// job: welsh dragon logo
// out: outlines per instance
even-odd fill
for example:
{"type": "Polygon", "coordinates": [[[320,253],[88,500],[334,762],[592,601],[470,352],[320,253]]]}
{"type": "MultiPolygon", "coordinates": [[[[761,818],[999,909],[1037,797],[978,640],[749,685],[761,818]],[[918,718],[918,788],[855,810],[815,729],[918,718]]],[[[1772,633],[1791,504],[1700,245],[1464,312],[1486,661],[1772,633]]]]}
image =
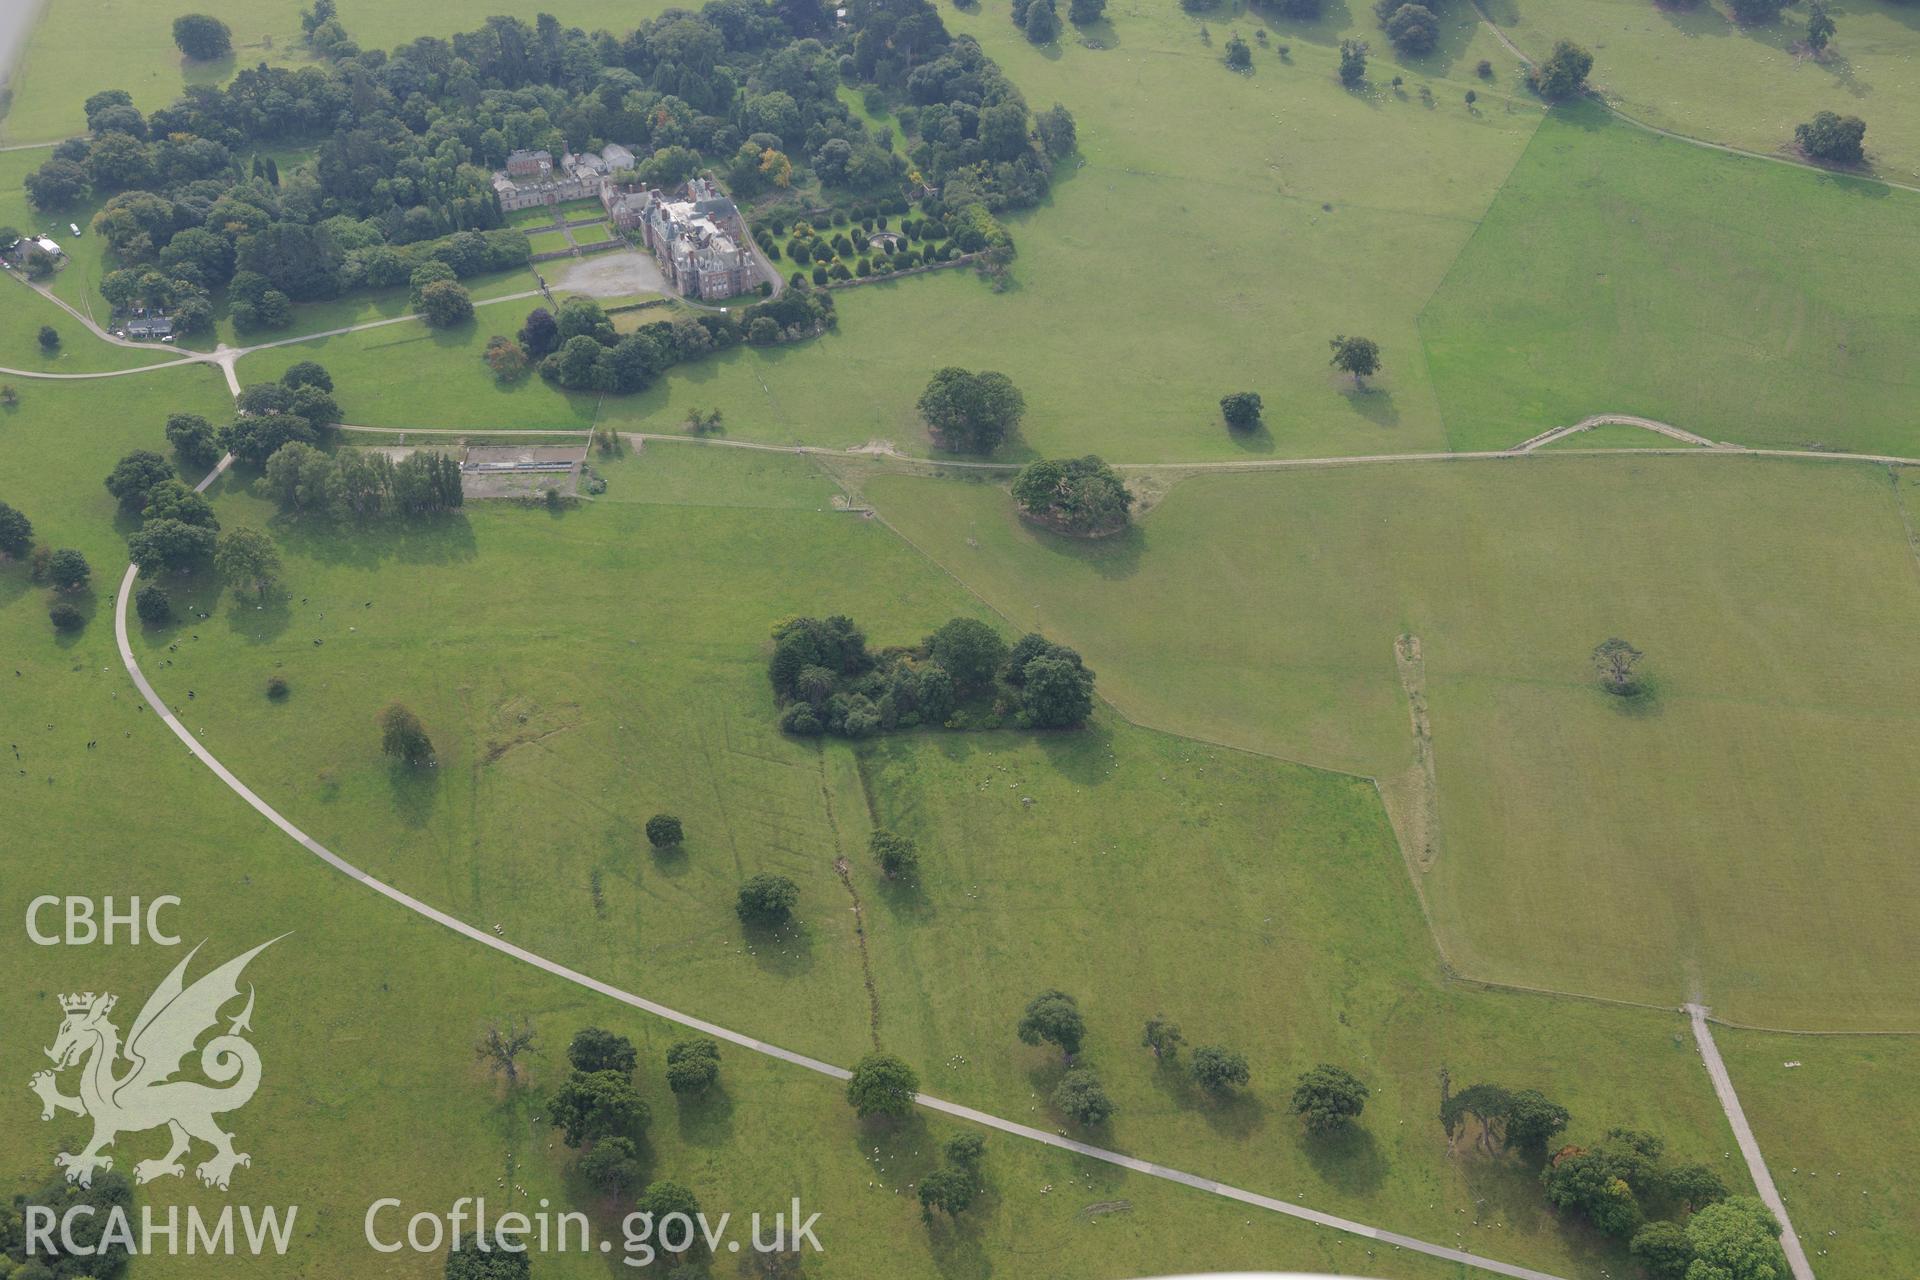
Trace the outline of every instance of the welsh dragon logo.
{"type": "Polygon", "coordinates": [[[196,1139],[213,1147],[213,1156],[196,1166],[199,1179],[206,1185],[226,1190],[235,1167],[250,1164],[250,1156],[234,1149],[233,1135],[223,1130],[213,1117],[238,1109],[252,1098],[260,1082],[261,1064],[256,1048],[240,1034],[249,1030],[255,995],[249,983],[245,1005],[222,1034],[216,1034],[199,1049],[199,1070],[213,1085],[175,1077],[205,1032],[217,1028],[223,1007],[240,996],[238,981],[243,969],[276,938],[251,949],[186,986],[185,973],[199,947],[188,953],[145,1002],[122,1045],[119,1030],[109,1018],[118,1000],[113,994],[87,992],[60,997],[65,1016],[53,1045],[45,1051],[56,1066],[33,1076],[29,1086],[43,1102],[42,1120],[51,1120],[59,1110],[93,1118],[93,1138],[79,1154],[60,1152],[53,1160],[71,1182],[90,1187],[94,1171],[112,1169],[112,1157],[101,1154],[122,1134],[166,1126],[172,1143],[164,1157],[137,1162],[134,1171],[137,1183],[185,1173],[181,1160],[196,1139]],[[78,1096],[61,1094],[55,1075],[79,1066],[78,1096]]]}

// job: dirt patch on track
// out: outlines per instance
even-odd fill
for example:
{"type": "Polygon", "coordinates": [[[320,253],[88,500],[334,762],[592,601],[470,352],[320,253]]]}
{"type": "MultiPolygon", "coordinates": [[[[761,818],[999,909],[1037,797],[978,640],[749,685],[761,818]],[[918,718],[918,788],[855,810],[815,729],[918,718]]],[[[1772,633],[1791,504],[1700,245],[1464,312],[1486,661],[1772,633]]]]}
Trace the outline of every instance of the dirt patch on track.
{"type": "Polygon", "coordinates": [[[1435,758],[1425,690],[1424,657],[1419,637],[1403,633],[1394,643],[1396,668],[1408,702],[1415,747],[1415,761],[1393,789],[1392,815],[1403,844],[1418,870],[1428,871],[1439,857],[1442,848],[1435,758]]]}

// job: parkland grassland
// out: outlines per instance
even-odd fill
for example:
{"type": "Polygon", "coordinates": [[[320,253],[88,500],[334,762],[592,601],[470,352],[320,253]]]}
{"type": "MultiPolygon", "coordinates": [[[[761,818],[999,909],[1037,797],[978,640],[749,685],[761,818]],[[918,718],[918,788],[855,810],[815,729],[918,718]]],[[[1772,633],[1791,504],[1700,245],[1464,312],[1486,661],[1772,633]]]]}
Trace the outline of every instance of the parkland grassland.
{"type": "MultiPolygon", "coordinates": [[[[1752,1190],[1678,1004],[1706,1003],[1747,1114],[1822,1279],[1920,1271],[1915,1122],[1920,731],[1920,471],[1896,463],[1741,456],[1607,424],[1525,457],[1256,469],[1278,460],[1498,450],[1596,413],[1631,413],[1746,446],[1918,456],[1920,193],[1662,137],[1632,121],[1782,158],[1794,124],[1823,107],[1865,115],[1873,170],[1898,183],[1920,168],[1920,10],[1884,0],[1836,0],[1828,55],[1797,53],[1806,2],[1744,28],[1710,0],[1452,0],[1430,55],[1397,58],[1366,5],[1333,3],[1312,23],[1241,5],[1128,0],[1036,47],[996,1],[938,4],[947,29],[976,37],[1034,108],[1069,106],[1080,140],[1038,208],[1004,214],[1018,250],[1003,288],[958,269],[836,291],[837,328],[804,341],[717,351],[625,396],[492,378],[480,352],[541,302],[531,268],[472,278],[473,323],[430,328],[400,287],[296,306],[288,329],[241,336],[215,290],[215,333],[248,385],[321,361],[346,424],[459,432],[606,428],[615,444],[588,454],[606,489],[577,500],[479,502],[435,519],[330,520],[281,510],[256,466],[235,465],[206,490],[223,528],[261,530],[284,561],[275,590],[235,590],[208,567],[164,577],[175,620],[128,627],[143,672],[205,747],[290,820],[373,876],[542,957],[765,1041],[847,1067],[876,1048],[900,1055],[930,1094],[1204,1176],[1574,1280],[1639,1274],[1623,1243],[1544,1200],[1538,1163],[1448,1140],[1441,1102],[1474,1082],[1539,1089],[1573,1115],[1560,1142],[1589,1148],[1626,1126],[1752,1190]],[[855,742],[782,734],[766,664],[782,619],[853,617],[873,648],[915,645],[956,616],[1070,645],[1098,675],[1099,706],[1079,731],[909,729],[855,742]],[[1100,453],[1138,497],[1132,525],[1111,538],[1064,538],[1018,516],[1004,471],[944,469],[915,401],[943,365],[1003,371],[1025,396],[1025,420],[992,463],[1100,453]],[[1076,995],[1114,1117],[1089,1131],[1054,1107],[1064,1057],[1015,1035],[1028,999],[1051,988],[1076,995]],[[1295,1078],[1320,1062],[1351,1069],[1372,1091],[1359,1126],[1315,1136],[1291,1110],[1295,1078]],[[1141,1044],[1153,1015],[1249,1060],[1246,1085],[1213,1094],[1141,1044]],[[1546,106],[1483,15],[1532,59],[1569,37],[1594,50],[1596,98],[1546,106]],[[792,927],[743,929],[735,894],[761,873],[798,887],[792,927]],[[398,701],[425,725],[435,766],[411,770],[382,755],[379,715],[398,701]],[[1607,693],[1591,656],[1611,636],[1644,651],[1635,697],[1607,693]],[[1363,387],[1327,364],[1334,333],[1378,340],[1385,367],[1363,387]],[[877,829],[915,841],[918,877],[887,877],[868,850],[877,829]],[[720,441],[624,439],[682,431],[691,410],[725,411],[720,441]],[[1366,83],[1337,82],[1342,39],[1372,43],[1366,83]],[[1262,421],[1228,431],[1219,398],[1259,391],[1262,421]],[[685,841],[656,850],[642,833],[656,813],[679,817],[685,841]],[[1247,74],[1221,63],[1230,36],[1253,46],[1247,74]]],[[[441,1209],[463,1194],[587,1210],[605,1230],[631,1203],[594,1189],[549,1115],[574,1030],[601,1024],[639,1046],[645,1170],[740,1218],[801,1200],[825,1216],[805,1277],[1104,1278],[1245,1267],[1438,1280],[1472,1272],[1000,1134],[988,1134],[984,1197],[962,1216],[923,1222],[916,1190],[962,1125],[928,1111],[891,1126],[856,1120],[836,1082],[727,1046],[717,1093],[676,1098],[661,1070],[680,1029],[474,945],[336,873],[258,818],[142,708],[111,637],[131,518],[100,481],[130,449],[162,450],[169,413],[232,420],[226,381],[209,363],[93,379],[181,354],[112,345],[16,278],[0,284],[0,497],[93,565],[91,585],[64,596],[0,558],[0,868],[9,920],[36,894],[180,895],[182,932],[211,961],[285,933],[250,969],[266,1087],[236,1114],[247,1201],[300,1204],[300,1274],[441,1277],[444,1258],[368,1252],[360,1217],[380,1195],[441,1209]],[[539,1033],[520,1086],[492,1076],[473,1048],[487,1027],[525,1018],[539,1033]]],[[[121,86],[146,110],[259,62],[309,64],[293,0],[205,0],[234,30],[233,59],[182,62],[164,10],[113,0],[55,0],[15,77],[0,144],[79,133],[87,94],[121,86]]],[[[40,1185],[86,1122],[42,1122],[23,1081],[45,1065],[66,990],[114,988],[129,1018],[179,953],[36,947],[0,930],[0,1206],[40,1185]]],[[[0,152],[0,224],[55,232],[70,255],[53,296],[105,321],[106,240],[24,200],[34,150],[0,152]]],[[[476,27],[498,4],[343,4],[341,18],[363,49],[476,27]]],[[[555,0],[562,22],[623,32],[667,5],[555,0]]],[[[132,1280],[259,1271],[251,1261],[151,1258],[132,1280]]],[[[546,1255],[539,1278],[624,1274],[604,1257],[546,1255]]],[[[140,1203],[222,1205],[228,1197],[170,1181],[139,1189],[140,1203]]],[[[160,1152],[151,1132],[122,1139],[116,1169],[160,1152]]],[[[840,91],[873,130],[900,108],[840,91]]],[[[271,152],[283,176],[315,162],[306,143],[271,152]]],[[[428,442],[339,432],[327,449],[428,442]]]]}

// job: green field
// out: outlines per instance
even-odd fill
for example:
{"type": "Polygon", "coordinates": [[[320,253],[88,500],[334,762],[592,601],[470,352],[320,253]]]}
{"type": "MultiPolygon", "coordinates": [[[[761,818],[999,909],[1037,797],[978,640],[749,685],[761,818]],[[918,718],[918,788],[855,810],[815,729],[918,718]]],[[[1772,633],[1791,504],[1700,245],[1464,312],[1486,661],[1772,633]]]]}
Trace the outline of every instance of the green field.
{"type": "Polygon", "coordinates": [[[1881,174],[1910,184],[1920,177],[1920,83],[1912,79],[1911,64],[1920,46],[1911,8],[1892,0],[1851,0],[1827,6],[1838,28],[1824,60],[1809,59],[1804,49],[1807,10],[1803,5],[1785,9],[1777,23],[1745,28],[1732,21],[1726,3],[1658,6],[1641,0],[1482,0],[1483,6],[1511,39],[1536,58],[1545,56],[1556,39],[1569,38],[1595,51],[1594,83],[1623,110],[1650,124],[1764,153],[1789,149],[1795,126],[1822,109],[1860,116],[1868,122],[1867,147],[1881,174]]]}
{"type": "Polygon", "coordinates": [[[1817,1273],[1835,1276],[1894,1276],[1914,1273],[1920,1261],[1910,1224],[1920,1220],[1920,1196],[1916,1196],[1916,1116],[1907,1102],[1920,1065],[1920,1037],[1790,1037],[1743,1031],[1721,1032],[1715,1037],[1740,1090],[1743,1105],[1817,1273]]]}
{"type": "Polygon", "coordinates": [[[236,483],[219,487],[223,519],[266,522],[289,557],[287,608],[194,594],[196,643],[164,629],[139,641],[170,701],[187,701],[203,740],[312,833],[397,885],[542,953],[802,1051],[845,1062],[877,1036],[916,1063],[934,1090],[1005,1115],[1026,1116],[1059,1067],[1010,1035],[1025,990],[1057,983],[1083,993],[1093,1030],[1089,1049],[1123,1106],[1110,1140],[1170,1162],[1443,1237],[1476,1196],[1499,1204],[1499,1253],[1578,1272],[1594,1246],[1544,1214],[1530,1173],[1450,1161],[1432,1116],[1438,1070],[1526,1079],[1569,1101],[1586,1133],[1630,1121],[1703,1155],[1719,1138],[1719,1119],[1672,1017],[1446,986],[1372,786],[1111,722],[1075,737],[908,735],[856,751],[776,734],[760,657],[768,620],[801,610],[846,610],[881,644],[910,640],[953,612],[978,607],[880,524],[830,510],[833,489],[801,459],[667,444],[603,467],[611,485],[603,500],[567,513],[483,504],[436,532],[346,534],[273,518],[236,483]],[[1199,1038],[1243,1046],[1260,1076],[1241,1104],[1207,1108],[1135,1047],[1140,1021],[1164,1005],[1199,1038]],[[1323,1059],[1355,1062],[1377,1089],[1364,1149],[1319,1149],[1283,1117],[1292,1075],[1323,1059]],[[733,887],[758,870],[776,870],[801,884],[803,934],[769,948],[742,937],[730,911],[733,887]],[[410,704],[433,729],[441,763],[429,782],[397,782],[370,745],[372,715],[392,697],[410,704]],[[874,819],[917,835],[930,867],[919,894],[882,883],[863,850],[874,819]],[[635,844],[638,825],[659,808],[680,814],[690,834],[684,856],[657,859],[635,844]],[[864,906],[866,968],[834,860],[840,855],[864,906]],[[268,671],[294,686],[284,706],[258,692],[268,671]],[[683,590],[725,580],[725,594],[683,590]]]}
{"type": "Polygon", "coordinates": [[[1436,762],[1443,852],[1421,880],[1449,956],[1473,976],[1670,1004],[1700,995],[1726,1016],[1775,1026],[1910,1027],[1916,885],[1901,834],[1917,817],[1909,787],[1920,672],[1901,638],[1920,622],[1903,514],[1913,511],[1912,476],[1901,472],[1898,504],[1885,469],[1679,456],[1660,459],[1540,457],[1515,462],[1396,466],[1187,480],[1132,533],[1111,543],[1067,543],[1020,525],[998,486],[885,477],[864,486],[886,520],[1022,627],[1039,622],[1082,650],[1120,711],[1143,723],[1381,778],[1392,799],[1408,787],[1414,746],[1392,646],[1403,631],[1423,640],[1436,762]],[[1632,710],[1595,688],[1587,654],[1611,634],[1642,647],[1654,693],[1632,710]]]}
{"type": "Polygon", "coordinates": [[[1544,123],[1420,319],[1432,375],[1454,448],[1502,447],[1598,411],[1652,416],[1718,439],[1766,445],[1920,454],[1911,411],[1920,387],[1910,352],[1920,340],[1920,323],[1900,284],[1920,268],[1920,196],[1753,160],[1715,154],[1615,122],[1594,106],[1560,109],[1544,123]]]}
{"type": "Polygon", "coordinates": [[[538,254],[570,249],[572,243],[565,231],[556,229],[550,231],[534,232],[528,237],[533,253],[538,254]]]}
{"type": "MultiPolygon", "coordinates": [[[[730,1049],[723,1056],[724,1091],[709,1104],[679,1108],[660,1082],[659,1061],[674,1028],[533,972],[418,919],[318,863],[239,803],[139,705],[114,653],[107,604],[123,555],[113,505],[98,479],[123,451],[155,443],[164,409],[220,415],[228,398],[214,371],[191,370],[60,386],[59,395],[26,400],[0,433],[1,495],[26,507],[47,542],[80,548],[96,567],[91,622],[75,641],[55,642],[45,619],[46,588],[27,583],[19,566],[0,566],[0,631],[14,668],[5,721],[22,754],[0,789],[0,821],[10,833],[8,895],[14,909],[37,893],[179,894],[181,933],[221,958],[276,934],[289,934],[248,970],[260,997],[253,1030],[267,1067],[261,1094],[232,1122],[254,1164],[236,1174],[233,1195],[251,1203],[301,1206],[290,1260],[312,1274],[368,1274],[360,1217],[379,1194],[437,1208],[464,1194],[508,1195],[486,1180],[499,1177],[609,1225],[607,1207],[583,1188],[539,1111],[575,1028],[597,1022],[634,1037],[642,1051],[641,1085],[654,1108],[646,1167],[689,1184],[710,1210],[771,1210],[795,1195],[822,1212],[825,1254],[807,1275],[938,1277],[1043,1263],[1051,1274],[1089,1277],[1174,1271],[1201,1256],[1220,1266],[1251,1267],[1278,1256],[1327,1270],[1354,1268],[1406,1280],[1437,1280],[1458,1272],[1396,1251],[1364,1260],[1364,1243],[1035,1146],[994,1138],[989,1145],[990,1207],[960,1232],[927,1233],[905,1187],[955,1125],[928,1119],[879,1136],[855,1124],[834,1083],[730,1049]],[[469,1046],[490,1019],[531,1016],[542,1036],[526,1092],[504,1095],[473,1062],[469,1046]],[[1103,1216],[1085,1210],[1119,1200],[1131,1209],[1103,1216]]],[[[0,1068],[20,1080],[42,1065],[60,1016],[51,996],[75,988],[114,988],[135,1007],[180,953],[34,947],[17,928],[0,945],[11,986],[0,1068]]],[[[48,1155],[87,1132],[70,1118],[44,1126],[23,1090],[0,1128],[0,1192],[27,1192],[52,1171],[48,1155]]],[[[152,1257],[138,1274],[159,1277],[258,1274],[253,1261],[152,1257]]],[[[229,1196],[167,1181],[140,1190],[141,1203],[220,1209],[229,1196]]],[[[541,1259],[542,1276],[605,1276],[605,1262],[555,1254],[541,1259]]],[[[438,1277],[439,1257],[380,1258],[380,1275],[438,1277]]],[[[159,1151],[160,1134],[124,1136],[118,1168],[159,1151]]]]}
{"type": "Polygon", "coordinates": [[[614,239],[614,235],[610,227],[605,223],[597,223],[584,226],[574,227],[570,229],[574,242],[581,245],[603,243],[614,239]]]}

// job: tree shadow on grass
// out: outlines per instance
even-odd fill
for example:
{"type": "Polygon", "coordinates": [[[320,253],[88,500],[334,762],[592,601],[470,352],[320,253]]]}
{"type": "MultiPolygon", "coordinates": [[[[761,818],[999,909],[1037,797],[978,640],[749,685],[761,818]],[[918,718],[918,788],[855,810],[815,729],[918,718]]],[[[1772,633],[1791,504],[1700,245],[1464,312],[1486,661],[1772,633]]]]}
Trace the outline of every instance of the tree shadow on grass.
{"type": "Polygon", "coordinates": [[[1656,676],[1644,676],[1636,679],[1628,692],[1616,692],[1603,686],[1598,687],[1598,693],[1614,714],[1633,719],[1654,719],[1665,712],[1660,699],[1661,683],[1656,676]]]}
{"type": "Polygon", "coordinates": [[[438,799],[440,784],[440,769],[436,766],[412,767],[396,759],[388,764],[388,778],[396,815],[405,827],[416,830],[426,827],[438,799]]]}
{"type": "Polygon", "coordinates": [[[1376,426],[1391,427],[1399,423],[1399,414],[1391,391],[1377,386],[1355,387],[1349,384],[1341,393],[1353,411],[1376,426]]]}
{"type": "Polygon", "coordinates": [[[1229,428],[1228,435],[1229,440],[1243,452],[1251,454],[1271,454],[1275,447],[1273,435],[1263,418],[1251,428],[1229,428]]]}
{"type": "Polygon", "coordinates": [[[733,1142],[735,1103],[722,1082],[717,1082],[702,1094],[692,1097],[674,1095],[679,1136],[691,1145],[713,1148],[729,1146],[733,1142]]]}
{"type": "Polygon", "coordinates": [[[938,914],[933,902],[917,879],[891,879],[882,877],[879,882],[878,896],[893,919],[918,924],[928,923],[938,914]]]}
{"type": "Polygon", "coordinates": [[[1219,1135],[1236,1139],[1246,1139],[1264,1127],[1269,1108],[1260,1098],[1244,1089],[1231,1089],[1224,1092],[1216,1092],[1197,1087],[1192,1090],[1198,1109],[1211,1128],[1219,1135]]]}
{"type": "Polygon", "coordinates": [[[1349,1124],[1329,1133],[1304,1132],[1301,1138],[1301,1148],[1323,1180],[1345,1194],[1371,1194],[1383,1184],[1388,1164],[1372,1134],[1362,1125],[1349,1124]]]}
{"type": "Polygon", "coordinates": [[[1107,579],[1124,579],[1136,574],[1147,544],[1145,532],[1138,524],[1131,524],[1118,533],[1096,538],[1075,537],[1050,531],[1023,521],[1040,545],[1060,558],[1078,561],[1107,579]]]}
{"type": "Polygon", "coordinates": [[[1556,1219],[1541,1194],[1537,1167],[1510,1157],[1492,1157],[1464,1150],[1452,1156],[1472,1197],[1478,1220],[1502,1223],[1520,1233],[1532,1236],[1545,1228],[1556,1219]]]}
{"type": "Polygon", "coordinates": [[[469,561],[477,557],[477,545],[470,522],[464,512],[413,519],[390,518],[351,526],[312,517],[277,516],[268,523],[272,533],[289,552],[331,566],[372,568],[389,561],[413,565],[451,564],[469,561]]]}
{"type": "Polygon", "coordinates": [[[1102,722],[1096,719],[1083,728],[1075,730],[1035,731],[1033,738],[1056,773],[1082,786],[1095,786],[1111,781],[1108,765],[1113,753],[1113,732],[1102,722]]]}
{"type": "Polygon", "coordinates": [[[262,596],[249,592],[234,592],[229,594],[225,617],[230,631],[250,644],[263,644],[278,638],[291,624],[290,593],[282,587],[275,586],[262,596]]]}
{"type": "Polygon", "coordinates": [[[761,971],[780,977],[793,977],[811,971],[814,961],[811,930],[798,921],[790,921],[785,925],[774,928],[742,925],[742,935],[751,957],[761,971]]]}

